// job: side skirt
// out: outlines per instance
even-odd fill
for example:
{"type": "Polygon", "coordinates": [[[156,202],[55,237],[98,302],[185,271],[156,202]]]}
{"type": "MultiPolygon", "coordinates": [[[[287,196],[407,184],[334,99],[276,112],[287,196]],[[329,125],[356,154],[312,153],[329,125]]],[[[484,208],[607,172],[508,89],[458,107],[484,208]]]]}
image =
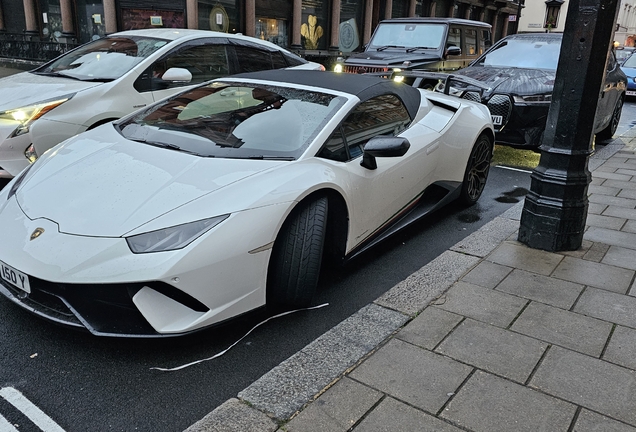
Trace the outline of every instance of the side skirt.
{"type": "Polygon", "coordinates": [[[412,223],[453,201],[457,199],[461,191],[462,182],[457,182],[444,181],[431,184],[428,188],[386,222],[377,230],[354,248],[350,253],[346,255],[344,261],[349,261],[412,223]]]}

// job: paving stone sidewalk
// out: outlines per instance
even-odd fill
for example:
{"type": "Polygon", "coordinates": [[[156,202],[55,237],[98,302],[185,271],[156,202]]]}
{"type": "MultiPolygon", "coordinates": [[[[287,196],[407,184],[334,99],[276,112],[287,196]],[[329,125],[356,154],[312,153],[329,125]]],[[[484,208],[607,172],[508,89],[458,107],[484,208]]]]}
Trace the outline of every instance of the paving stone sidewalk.
{"type": "Polygon", "coordinates": [[[531,249],[516,241],[522,204],[515,206],[394,287],[389,292],[273,370],[190,428],[186,432],[213,431],[363,432],[380,431],[490,432],[503,431],[597,431],[636,432],[636,159],[636,132],[629,131],[590,159],[593,180],[589,188],[589,210],[583,244],[578,251],[553,253],[531,249]]]}

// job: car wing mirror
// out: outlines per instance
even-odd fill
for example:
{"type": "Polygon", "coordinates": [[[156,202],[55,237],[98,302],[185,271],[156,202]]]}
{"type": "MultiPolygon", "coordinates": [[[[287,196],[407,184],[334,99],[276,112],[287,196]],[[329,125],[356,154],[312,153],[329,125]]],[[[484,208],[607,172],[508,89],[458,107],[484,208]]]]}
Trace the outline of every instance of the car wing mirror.
{"type": "Polygon", "coordinates": [[[190,71],[184,68],[171,67],[161,77],[164,81],[168,81],[177,82],[175,81],[184,82],[190,82],[192,79],[192,75],[190,71]]]}
{"type": "Polygon", "coordinates": [[[457,56],[461,55],[461,48],[457,46],[452,45],[446,48],[446,55],[449,56],[457,56]]]}
{"type": "Polygon", "coordinates": [[[371,170],[377,169],[376,157],[400,157],[404,155],[410,147],[408,139],[401,137],[379,136],[369,140],[364,147],[363,158],[360,164],[364,167],[371,170]]]}

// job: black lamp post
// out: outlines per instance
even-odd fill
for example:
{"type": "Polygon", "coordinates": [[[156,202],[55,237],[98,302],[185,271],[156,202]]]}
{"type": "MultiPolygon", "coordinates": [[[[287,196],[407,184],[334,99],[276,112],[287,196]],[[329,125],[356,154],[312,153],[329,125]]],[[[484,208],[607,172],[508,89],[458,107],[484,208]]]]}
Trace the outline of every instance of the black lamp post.
{"type": "Polygon", "coordinates": [[[521,242],[533,248],[551,251],[575,250],[581,247],[588,207],[587,190],[591,177],[588,167],[588,158],[592,151],[594,119],[617,15],[619,0],[570,0],[552,99],[542,143],[540,163],[531,176],[531,190],[525,201],[518,238],[521,242]]]}

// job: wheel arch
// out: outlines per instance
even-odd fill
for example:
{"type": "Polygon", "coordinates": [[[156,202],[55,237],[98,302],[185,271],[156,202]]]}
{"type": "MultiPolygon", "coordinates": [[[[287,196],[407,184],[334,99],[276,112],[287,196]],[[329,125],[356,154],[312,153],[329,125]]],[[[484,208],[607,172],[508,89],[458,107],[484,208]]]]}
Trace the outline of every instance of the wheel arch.
{"type": "Polygon", "coordinates": [[[306,203],[323,196],[328,199],[328,212],[326,241],[324,251],[324,256],[330,264],[342,263],[346,252],[346,247],[349,230],[349,210],[345,199],[342,194],[338,190],[331,188],[321,188],[310,193],[302,198],[289,213],[285,219],[286,220],[291,217],[295,209],[299,208],[306,203]]]}
{"type": "Polygon", "coordinates": [[[322,265],[340,265],[344,260],[344,256],[348,231],[349,214],[344,197],[336,190],[329,188],[323,188],[314,191],[303,197],[289,210],[286,216],[280,225],[273,244],[273,254],[270,258],[267,268],[266,298],[268,304],[272,303],[270,299],[273,298],[276,288],[272,286],[275,261],[274,257],[278,242],[284,239],[285,228],[296,216],[300,212],[311,202],[323,198],[327,198],[327,219],[323,250],[322,255],[322,265]]]}

